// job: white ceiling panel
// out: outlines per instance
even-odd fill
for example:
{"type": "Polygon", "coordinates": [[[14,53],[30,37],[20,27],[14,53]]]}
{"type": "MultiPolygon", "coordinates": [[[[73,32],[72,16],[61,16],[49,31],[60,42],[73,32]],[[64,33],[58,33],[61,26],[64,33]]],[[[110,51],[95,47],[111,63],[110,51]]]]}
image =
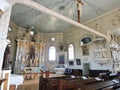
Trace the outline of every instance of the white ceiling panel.
{"type": "MultiPolygon", "coordinates": [[[[75,26],[73,26],[68,24],[63,21],[56,18],[52,16],[48,15],[47,15],[29,7],[23,5],[17,4],[15,5],[14,6],[12,11],[11,20],[14,22],[19,26],[25,28],[31,27],[32,26],[36,29],[42,32],[63,32],[73,27],[75,26]]],[[[109,11],[119,7],[120,5],[120,0],[83,0],[81,1],[85,4],[82,7],[83,10],[81,18],[81,23],[84,23],[88,21],[109,11]]],[[[77,8],[76,1],[74,0],[32,0],[44,6],[57,12],[74,20],[77,21],[77,8]]]]}

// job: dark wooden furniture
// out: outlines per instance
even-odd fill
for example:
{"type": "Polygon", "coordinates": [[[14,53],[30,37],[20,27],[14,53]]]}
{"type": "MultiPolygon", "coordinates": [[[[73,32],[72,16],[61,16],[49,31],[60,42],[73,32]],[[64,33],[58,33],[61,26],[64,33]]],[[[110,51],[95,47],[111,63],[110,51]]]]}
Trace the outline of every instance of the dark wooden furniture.
{"type": "Polygon", "coordinates": [[[39,90],[59,90],[60,84],[60,80],[62,80],[70,77],[66,76],[56,77],[52,77],[46,78],[40,76],[39,85],[39,90]]]}
{"type": "Polygon", "coordinates": [[[110,73],[110,71],[108,70],[101,70],[89,69],[89,77],[98,77],[100,73],[110,73]]]}
{"type": "Polygon", "coordinates": [[[81,76],[82,74],[82,69],[72,69],[66,68],[65,71],[65,75],[70,75],[81,76]]]}
{"type": "Polygon", "coordinates": [[[47,83],[48,85],[49,72],[50,71],[45,71],[45,73],[42,69],[41,72],[39,83],[39,90],[47,90],[47,85],[48,87],[47,83]],[[44,78],[44,76],[45,76],[45,77],[44,78]]]}
{"type": "Polygon", "coordinates": [[[106,88],[112,86],[114,86],[119,83],[115,83],[111,80],[107,80],[109,81],[104,81],[96,83],[87,84],[85,85],[85,89],[83,90],[102,90],[106,88]]]}
{"type": "Polygon", "coordinates": [[[99,81],[92,77],[88,77],[85,79],[81,76],[76,76],[73,78],[71,78],[68,74],[67,76],[57,77],[50,77],[48,78],[40,77],[39,88],[39,90],[78,90],[79,87],[80,89],[81,90],[102,90],[108,87],[113,86],[113,87],[117,85],[119,86],[119,83],[118,82],[116,83],[111,80],[105,81],[99,81]]]}
{"type": "Polygon", "coordinates": [[[60,86],[59,82],[62,78],[63,79],[70,77],[69,76],[65,76],[65,75],[57,77],[53,77],[55,76],[51,77],[49,76],[50,74],[50,72],[48,71],[43,72],[45,71],[41,71],[41,75],[39,81],[39,90],[59,90],[59,84],[60,86]],[[45,76],[45,77],[44,78],[44,76],[45,76]]]}
{"type": "Polygon", "coordinates": [[[68,79],[64,80],[60,80],[60,90],[78,90],[77,83],[76,85],[76,80],[71,80],[73,79],[69,80],[70,79],[66,80],[68,79]]]}
{"type": "Polygon", "coordinates": [[[105,80],[105,81],[110,79],[110,71],[108,70],[97,70],[89,69],[89,77],[99,77],[105,80]]]}
{"type": "Polygon", "coordinates": [[[61,90],[59,89],[60,85],[60,82],[56,79],[49,79],[49,84],[48,82],[49,87],[48,85],[49,89],[50,90],[61,90]]]}

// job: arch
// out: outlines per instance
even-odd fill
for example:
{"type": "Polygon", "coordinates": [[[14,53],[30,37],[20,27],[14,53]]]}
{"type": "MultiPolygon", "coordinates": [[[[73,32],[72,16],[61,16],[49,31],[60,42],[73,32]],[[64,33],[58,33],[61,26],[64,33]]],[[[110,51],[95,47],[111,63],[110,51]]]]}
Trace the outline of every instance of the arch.
{"type": "Polygon", "coordinates": [[[54,46],[50,46],[49,49],[49,61],[55,61],[56,59],[56,47],[54,46]]]}
{"type": "Polygon", "coordinates": [[[82,37],[80,40],[80,46],[91,44],[93,37],[94,36],[90,35],[87,34],[83,36],[82,37]]]}
{"type": "Polygon", "coordinates": [[[71,42],[71,44],[69,44],[68,49],[68,59],[70,60],[74,60],[74,46],[71,42]]]}

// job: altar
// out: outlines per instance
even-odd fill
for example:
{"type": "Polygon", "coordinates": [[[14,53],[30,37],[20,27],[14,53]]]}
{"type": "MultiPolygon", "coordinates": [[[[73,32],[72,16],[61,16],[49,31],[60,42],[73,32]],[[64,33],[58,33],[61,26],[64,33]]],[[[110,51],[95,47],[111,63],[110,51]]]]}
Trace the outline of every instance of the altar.
{"type": "Polygon", "coordinates": [[[40,37],[38,37],[40,36],[36,37],[33,35],[31,35],[29,30],[28,30],[23,37],[19,37],[17,40],[17,51],[16,56],[15,67],[14,69],[15,73],[25,73],[26,68],[31,68],[33,72],[37,72],[36,71],[38,72],[39,67],[45,66],[44,65],[45,61],[44,60],[45,56],[44,58],[45,54],[45,45],[44,43],[40,41],[40,37]]]}
{"type": "Polygon", "coordinates": [[[54,68],[55,73],[58,74],[64,74],[65,72],[65,68],[54,68]]]}

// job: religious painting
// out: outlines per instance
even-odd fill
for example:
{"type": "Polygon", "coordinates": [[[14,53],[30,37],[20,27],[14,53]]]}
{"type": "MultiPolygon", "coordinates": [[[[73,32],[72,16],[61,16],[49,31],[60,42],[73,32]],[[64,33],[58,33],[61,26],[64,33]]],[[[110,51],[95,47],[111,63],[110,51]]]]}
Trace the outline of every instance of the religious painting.
{"type": "Polygon", "coordinates": [[[80,59],[76,59],[76,61],[77,65],[81,65],[81,60],[80,59]]]}
{"type": "Polygon", "coordinates": [[[59,64],[64,64],[64,59],[65,59],[64,55],[60,55],[59,58],[59,64]]]}
{"type": "Polygon", "coordinates": [[[69,61],[69,65],[72,66],[74,65],[74,61],[69,61]]]}
{"type": "Polygon", "coordinates": [[[89,48],[86,44],[85,46],[82,46],[82,50],[83,56],[85,56],[89,55],[89,48]]]}

